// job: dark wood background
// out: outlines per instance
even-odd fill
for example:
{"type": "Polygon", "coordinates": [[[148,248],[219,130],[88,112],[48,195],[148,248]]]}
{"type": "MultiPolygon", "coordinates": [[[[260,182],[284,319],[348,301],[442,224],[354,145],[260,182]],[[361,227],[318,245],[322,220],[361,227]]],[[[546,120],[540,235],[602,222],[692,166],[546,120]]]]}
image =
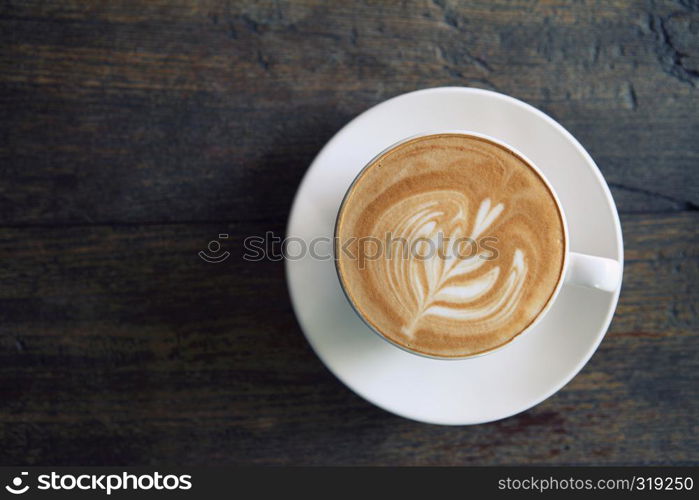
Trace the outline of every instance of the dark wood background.
{"type": "Polygon", "coordinates": [[[60,2],[25,0],[1,3],[0,18],[0,458],[4,464],[699,464],[699,323],[697,316],[699,265],[699,2],[457,2],[450,0],[387,2],[222,2],[206,1],[60,2]],[[609,182],[621,215],[626,249],[624,285],[613,327],[589,364],[565,389],[532,410],[500,422],[472,427],[442,427],[409,422],[373,407],[341,385],[310,351],[291,311],[281,262],[243,263],[241,237],[284,231],[291,199],[315,152],[349,119],[382,100],[417,88],[457,84],[492,89],[526,100],[561,121],[591,153],[609,182]],[[232,234],[223,246],[233,254],[225,263],[210,266],[196,255],[221,232],[232,234]]]}

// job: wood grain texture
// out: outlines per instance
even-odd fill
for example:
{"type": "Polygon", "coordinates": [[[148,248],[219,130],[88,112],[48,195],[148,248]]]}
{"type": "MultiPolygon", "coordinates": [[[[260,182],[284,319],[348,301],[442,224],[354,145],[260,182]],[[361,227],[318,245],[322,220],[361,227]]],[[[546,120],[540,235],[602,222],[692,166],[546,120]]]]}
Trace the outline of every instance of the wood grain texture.
{"type": "Polygon", "coordinates": [[[154,2],[5,2],[0,9],[0,431],[1,464],[699,464],[699,289],[699,174],[699,5],[695,2],[456,2],[448,0],[391,2],[154,2]],[[415,89],[442,85],[465,85],[498,90],[529,102],[555,117],[584,144],[608,179],[621,214],[627,259],[621,301],[610,331],[590,363],[565,389],[532,410],[500,422],[458,429],[418,424],[385,413],[352,394],[327,372],[308,347],[292,314],[281,262],[244,263],[241,238],[270,231],[282,235],[295,189],[317,150],[351,117],[386,98],[415,89]],[[196,254],[219,233],[228,233],[231,258],[216,267],[202,262],[196,254]]]}

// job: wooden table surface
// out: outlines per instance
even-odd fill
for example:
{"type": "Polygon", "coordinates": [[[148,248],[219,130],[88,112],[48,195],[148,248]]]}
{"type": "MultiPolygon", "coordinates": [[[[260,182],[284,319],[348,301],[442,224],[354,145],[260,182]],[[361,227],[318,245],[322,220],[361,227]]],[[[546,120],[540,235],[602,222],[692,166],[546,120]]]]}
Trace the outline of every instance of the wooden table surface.
{"type": "Polygon", "coordinates": [[[674,2],[458,2],[450,0],[336,2],[93,1],[88,2],[4,1],[0,11],[0,451],[3,464],[699,464],[699,324],[697,317],[699,266],[699,4],[693,0],[674,2]],[[531,103],[561,122],[590,151],[609,183],[622,217],[626,261],[623,291],[611,329],[589,364],[559,393],[524,414],[491,424],[454,428],[420,424],[390,415],[354,395],[329,373],[308,347],[289,304],[282,262],[243,262],[241,238],[270,231],[283,236],[292,198],[309,163],[325,142],[352,117],[385,99],[415,89],[448,85],[472,86],[500,91],[531,103]],[[232,235],[223,245],[233,254],[224,264],[211,266],[196,255],[221,232],[232,235]]]}

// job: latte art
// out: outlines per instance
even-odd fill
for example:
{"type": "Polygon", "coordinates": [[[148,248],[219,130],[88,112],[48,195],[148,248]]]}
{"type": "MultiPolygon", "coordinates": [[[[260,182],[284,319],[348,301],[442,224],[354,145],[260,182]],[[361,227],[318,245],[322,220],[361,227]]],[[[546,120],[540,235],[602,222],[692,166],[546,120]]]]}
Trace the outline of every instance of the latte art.
{"type": "Polygon", "coordinates": [[[338,218],[337,235],[340,242],[358,240],[349,245],[353,253],[337,255],[339,274],[349,297],[362,317],[377,331],[393,342],[421,353],[444,357],[459,357],[489,350],[505,343],[526,328],[545,307],[558,283],[563,264],[564,230],[555,200],[542,179],[523,160],[499,146],[479,138],[455,134],[422,137],[398,146],[374,161],[359,177],[348,194],[338,218]],[[381,252],[370,251],[362,242],[368,239],[385,245],[381,252]]]}
{"type": "Polygon", "coordinates": [[[396,227],[391,237],[396,241],[417,242],[419,245],[405,245],[392,255],[369,264],[376,266],[375,275],[384,280],[396,304],[408,321],[401,328],[402,333],[412,338],[424,317],[439,316],[455,320],[484,321],[499,324],[507,321],[520,295],[526,272],[524,253],[517,248],[508,268],[504,269],[499,265],[483,271],[487,257],[483,251],[467,257],[462,255],[458,247],[461,242],[472,243],[494,223],[505,207],[502,203],[492,207],[489,197],[481,203],[471,225],[469,224],[468,201],[463,194],[456,191],[445,190],[421,194],[400,201],[379,217],[374,232],[380,232],[383,227],[396,227]],[[498,280],[502,272],[508,273],[505,282],[498,280]],[[486,295],[490,298],[485,302],[478,300],[486,295]]]}

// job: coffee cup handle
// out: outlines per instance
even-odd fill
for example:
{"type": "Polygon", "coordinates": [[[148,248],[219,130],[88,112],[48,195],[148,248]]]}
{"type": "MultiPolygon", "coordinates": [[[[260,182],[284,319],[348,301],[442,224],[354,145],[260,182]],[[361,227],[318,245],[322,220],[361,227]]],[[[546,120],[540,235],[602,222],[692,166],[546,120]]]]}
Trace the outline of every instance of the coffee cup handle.
{"type": "Polygon", "coordinates": [[[574,252],[570,252],[569,257],[569,263],[565,278],[566,283],[584,286],[612,292],[616,290],[620,286],[622,274],[620,262],[607,258],[582,254],[574,252]]]}

